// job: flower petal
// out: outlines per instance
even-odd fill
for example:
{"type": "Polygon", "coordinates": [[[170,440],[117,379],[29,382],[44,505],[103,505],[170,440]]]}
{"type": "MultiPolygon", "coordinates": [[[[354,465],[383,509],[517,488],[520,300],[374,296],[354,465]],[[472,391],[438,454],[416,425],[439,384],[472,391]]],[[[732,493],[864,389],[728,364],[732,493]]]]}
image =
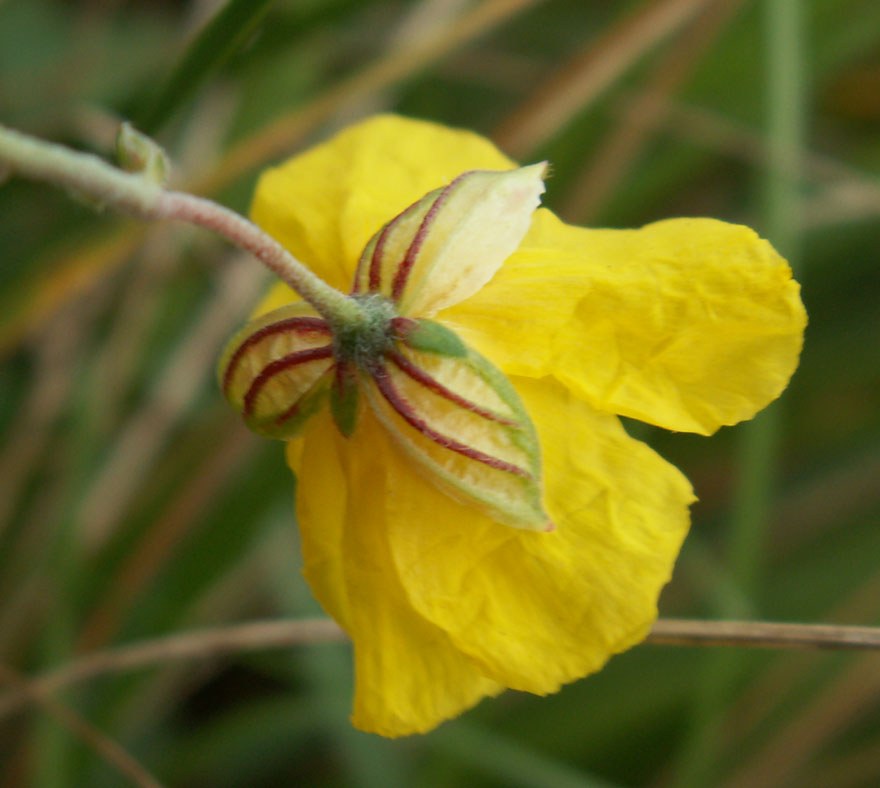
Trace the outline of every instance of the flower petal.
{"type": "Polygon", "coordinates": [[[485,139],[469,131],[449,129],[434,123],[381,114],[350,127],[325,142],[264,173],[259,180],[252,208],[252,219],[332,286],[345,291],[350,287],[357,260],[371,236],[393,217],[434,189],[445,186],[464,171],[475,169],[507,170],[517,166],[485,139]]]}
{"type": "Polygon", "coordinates": [[[421,617],[412,608],[400,584],[389,548],[382,501],[392,496],[386,462],[388,446],[384,433],[371,414],[365,413],[351,438],[341,438],[328,412],[315,416],[302,440],[289,443],[288,459],[298,478],[297,511],[301,533],[306,577],[321,605],[347,630],[354,643],[356,686],[352,721],[356,727],[390,737],[426,731],[472,706],[484,696],[498,694],[504,687],[482,676],[473,662],[454,647],[446,633],[421,617]]]}
{"type": "Polygon", "coordinates": [[[656,598],[668,578],[688,526],[688,505],[693,499],[690,485],[680,473],[643,444],[627,436],[615,417],[595,412],[551,380],[514,380],[536,425],[544,449],[546,505],[558,528],[552,533],[513,531],[480,516],[411,476],[399,462],[388,465],[388,481],[395,493],[384,500],[388,536],[399,576],[414,608],[449,634],[454,644],[479,662],[486,675],[513,688],[543,694],[601,667],[610,656],[642,640],[656,616],[656,598]]]}
{"type": "Polygon", "coordinates": [[[672,219],[634,230],[589,230],[566,225],[544,209],[538,211],[523,244],[486,287],[465,301],[438,314],[437,318],[452,325],[466,342],[494,361],[505,373],[538,377],[551,374],[584,396],[599,410],[625,415],[671,429],[706,433],[751,417],[781,393],[797,365],[806,315],[789,267],[770,245],[748,228],[709,219],[672,219]]]}

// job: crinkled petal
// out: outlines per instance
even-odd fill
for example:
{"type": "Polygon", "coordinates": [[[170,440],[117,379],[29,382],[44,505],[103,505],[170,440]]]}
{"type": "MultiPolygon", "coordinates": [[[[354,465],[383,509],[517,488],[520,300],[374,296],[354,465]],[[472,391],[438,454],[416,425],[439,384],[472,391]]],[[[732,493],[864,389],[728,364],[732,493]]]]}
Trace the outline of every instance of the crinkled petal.
{"type": "Polygon", "coordinates": [[[356,688],[352,721],[358,728],[390,737],[426,731],[472,706],[483,697],[499,693],[504,687],[480,674],[476,664],[454,646],[446,633],[414,611],[401,585],[389,550],[387,526],[382,502],[392,496],[387,470],[387,440],[372,415],[365,413],[351,439],[342,439],[327,412],[315,417],[303,439],[289,443],[288,460],[298,476],[298,514],[305,565],[305,575],[321,605],[347,630],[354,643],[356,688]]]}
{"type": "Polygon", "coordinates": [[[600,668],[610,656],[642,640],[655,618],[658,593],[668,579],[689,523],[688,505],[694,499],[690,485],[680,472],[623,430],[616,417],[596,412],[552,380],[514,379],[537,428],[544,454],[547,509],[557,526],[553,533],[514,531],[476,514],[411,474],[399,462],[388,465],[388,480],[395,494],[383,499],[389,539],[399,576],[413,606],[428,620],[447,632],[454,645],[478,661],[487,675],[509,687],[541,694],[556,691],[560,685],[600,668]]]}
{"type": "Polygon", "coordinates": [[[373,234],[400,212],[433,190],[448,184],[465,171],[474,169],[507,170],[517,166],[485,139],[469,131],[451,129],[434,123],[381,114],[350,127],[321,144],[264,173],[259,180],[251,212],[253,220],[332,286],[345,291],[351,287],[357,259],[373,234]]]}
{"type": "Polygon", "coordinates": [[[539,210],[521,247],[484,288],[469,299],[438,314],[438,318],[455,327],[464,339],[508,373],[536,377],[551,374],[584,396],[599,410],[624,415],[675,430],[710,434],[719,427],[748,419],[778,396],[786,386],[798,362],[806,316],[791,270],[770,244],[745,227],[708,219],[671,219],[636,230],[591,230],[565,225],[547,210],[539,210]]]}

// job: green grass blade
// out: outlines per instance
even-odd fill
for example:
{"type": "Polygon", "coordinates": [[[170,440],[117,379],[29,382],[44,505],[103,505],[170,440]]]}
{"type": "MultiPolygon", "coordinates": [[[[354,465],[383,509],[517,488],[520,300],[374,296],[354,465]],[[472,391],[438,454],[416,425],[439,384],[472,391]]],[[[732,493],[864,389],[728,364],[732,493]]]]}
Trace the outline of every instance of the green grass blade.
{"type": "Polygon", "coordinates": [[[155,134],[179,107],[183,105],[207,79],[212,74],[216,72],[228,58],[249,40],[268,12],[274,0],[230,0],[205,25],[192,42],[159,90],[152,101],[147,103],[145,111],[136,124],[138,128],[148,134],[155,134]]]}

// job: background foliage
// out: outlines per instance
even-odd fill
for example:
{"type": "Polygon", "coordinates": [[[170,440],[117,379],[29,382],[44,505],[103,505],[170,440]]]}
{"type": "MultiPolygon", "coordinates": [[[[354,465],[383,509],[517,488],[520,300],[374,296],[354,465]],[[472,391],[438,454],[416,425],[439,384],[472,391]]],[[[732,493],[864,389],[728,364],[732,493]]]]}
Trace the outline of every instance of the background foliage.
{"type": "MultiPolygon", "coordinates": [[[[706,439],[629,426],[687,472],[701,498],[674,580],[661,598],[661,614],[880,624],[880,229],[880,5],[874,0],[299,0],[157,2],[114,0],[0,0],[0,121],[36,134],[108,154],[119,117],[131,118],[160,139],[176,161],[175,183],[245,211],[258,169],[367,113],[387,109],[477,129],[525,162],[549,157],[555,170],[545,201],[573,222],[629,227],[671,215],[708,215],[755,225],[785,251],[799,270],[811,322],[801,368],[780,404],[754,422],[706,439]]],[[[291,484],[279,444],[249,436],[222,402],[213,380],[214,359],[268,282],[261,269],[204,232],[169,226],[144,228],[93,210],[43,185],[11,180],[0,187],[0,661],[29,674],[114,644],[227,622],[318,613],[300,576],[291,484]]],[[[162,784],[180,786],[750,786],[871,786],[880,783],[880,671],[876,656],[643,647],[614,659],[604,671],[544,700],[510,692],[424,737],[388,741],[356,732],[347,723],[352,671],[346,645],[312,645],[98,678],[57,695],[60,702],[111,736],[162,784]]],[[[33,704],[0,722],[0,785],[44,787],[128,785],[104,758],[33,704]]]]}

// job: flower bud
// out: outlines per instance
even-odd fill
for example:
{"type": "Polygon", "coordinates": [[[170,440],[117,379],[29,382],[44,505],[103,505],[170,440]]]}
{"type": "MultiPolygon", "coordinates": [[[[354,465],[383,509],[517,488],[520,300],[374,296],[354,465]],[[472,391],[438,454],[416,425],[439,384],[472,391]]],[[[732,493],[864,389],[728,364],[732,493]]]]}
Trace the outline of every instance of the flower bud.
{"type": "Polygon", "coordinates": [[[162,186],[166,184],[170,169],[170,161],[166,153],[153,139],[134,128],[129,122],[123,122],[120,126],[116,141],[117,158],[122,168],[129,172],[141,174],[146,179],[162,186]]]}

